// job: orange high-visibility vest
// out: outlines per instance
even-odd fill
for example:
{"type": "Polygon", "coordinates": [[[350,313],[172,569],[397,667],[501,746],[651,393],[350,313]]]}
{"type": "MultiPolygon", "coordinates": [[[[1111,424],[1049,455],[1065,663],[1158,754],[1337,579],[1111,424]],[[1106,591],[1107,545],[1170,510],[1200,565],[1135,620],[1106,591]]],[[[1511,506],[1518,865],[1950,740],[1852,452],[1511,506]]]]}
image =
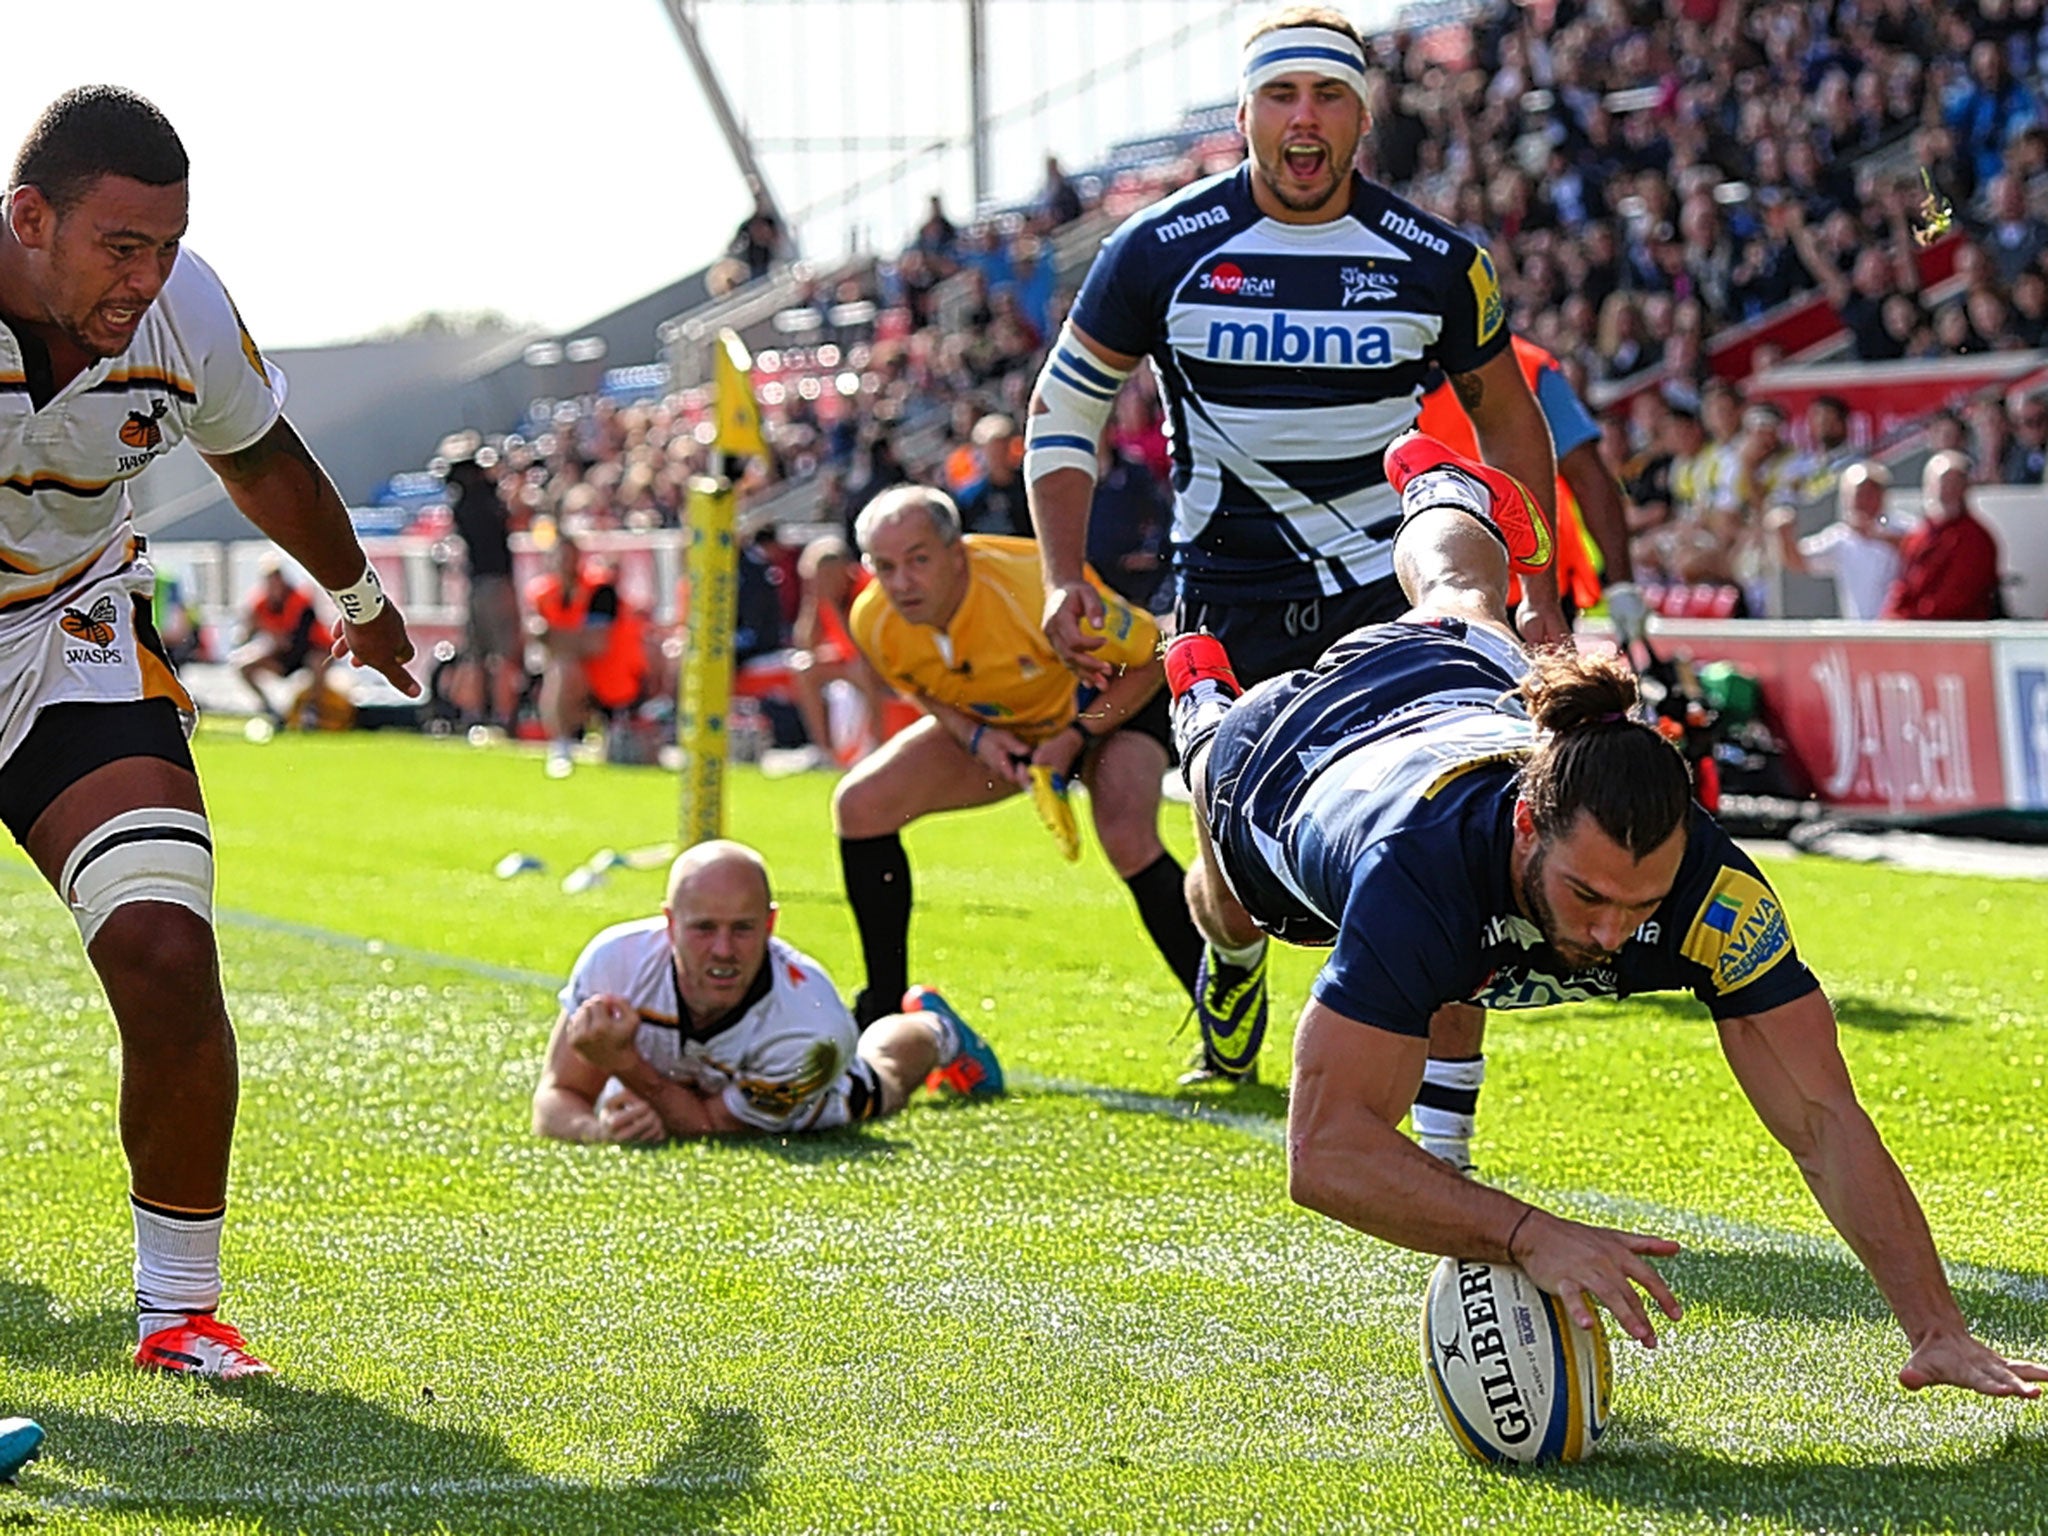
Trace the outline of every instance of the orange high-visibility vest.
{"type": "MultiPolygon", "coordinates": [[[[1574,497],[1560,473],[1556,488],[1557,519],[1555,568],[1560,594],[1583,612],[1599,603],[1601,591],[1598,567],[1574,497]]],[[[1417,427],[1461,454],[1481,458],[1474,429],[1447,380],[1423,398],[1417,427]]],[[[1517,335],[1512,338],[1513,350],[1533,395],[1542,369],[1559,367],[1558,360],[1542,347],[1517,335]]],[[[1520,601],[1520,584],[1511,572],[1509,601],[1511,605],[1520,601]]]]}

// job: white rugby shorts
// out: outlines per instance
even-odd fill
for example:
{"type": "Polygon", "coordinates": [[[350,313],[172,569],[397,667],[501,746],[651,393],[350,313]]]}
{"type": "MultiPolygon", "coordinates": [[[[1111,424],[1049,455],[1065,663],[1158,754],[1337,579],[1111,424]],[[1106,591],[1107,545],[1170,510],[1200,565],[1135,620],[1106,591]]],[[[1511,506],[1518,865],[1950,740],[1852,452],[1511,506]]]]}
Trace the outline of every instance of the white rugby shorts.
{"type": "Polygon", "coordinates": [[[147,614],[156,575],[146,556],[126,557],[126,540],[117,542],[90,570],[59,592],[0,614],[0,764],[14,756],[44,708],[63,703],[123,703],[168,696],[177,706],[188,737],[196,722],[195,705],[160,650],[142,642],[136,631],[136,603],[139,598],[147,614]]]}

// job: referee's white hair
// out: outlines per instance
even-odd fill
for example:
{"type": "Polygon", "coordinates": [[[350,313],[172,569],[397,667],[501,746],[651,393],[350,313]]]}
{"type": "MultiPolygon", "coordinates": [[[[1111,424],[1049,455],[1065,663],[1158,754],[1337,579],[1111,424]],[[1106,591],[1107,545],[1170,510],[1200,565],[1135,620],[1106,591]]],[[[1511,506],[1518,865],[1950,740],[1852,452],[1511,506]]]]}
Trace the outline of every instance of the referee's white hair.
{"type": "Polygon", "coordinates": [[[963,533],[958,507],[949,495],[935,488],[914,484],[905,484],[881,492],[862,509],[855,521],[855,538],[863,553],[869,552],[873,534],[882,524],[893,522],[913,509],[921,510],[929,519],[934,533],[943,545],[957,544],[963,533]]]}

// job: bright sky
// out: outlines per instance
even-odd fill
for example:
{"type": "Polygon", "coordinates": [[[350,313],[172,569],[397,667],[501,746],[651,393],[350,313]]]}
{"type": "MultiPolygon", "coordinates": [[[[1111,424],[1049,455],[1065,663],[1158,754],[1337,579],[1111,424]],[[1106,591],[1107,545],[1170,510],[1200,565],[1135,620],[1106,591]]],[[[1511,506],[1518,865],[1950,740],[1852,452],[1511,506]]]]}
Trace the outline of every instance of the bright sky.
{"type": "MultiPolygon", "coordinates": [[[[73,85],[107,80],[150,96],[176,125],[193,161],[190,243],[221,273],[259,342],[270,348],[315,345],[400,325],[425,310],[491,310],[562,332],[697,269],[721,252],[751,202],[659,0],[356,0],[337,6],[278,0],[189,0],[175,7],[118,0],[7,3],[4,35],[14,85],[0,102],[0,149],[6,163],[47,101],[73,85]]],[[[847,205],[840,192],[906,155],[902,145],[799,155],[788,139],[845,134],[918,143],[957,133],[965,112],[964,7],[959,0],[703,0],[697,11],[721,77],[753,134],[784,208],[817,210],[799,228],[809,254],[837,252],[855,237],[889,251],[900,248],[934,190],[957,220],[969,211],[966,157],[934,155],[847,205]]],[[[1047,151],[1079,165],[1115,139],[1169,125],[1183,103],[1228,97],[1242,22],[1265,7],[1224,0],[988,0],[997,194],[1028,198],[1047,151]],[[1114,84],[1033,109],[1030,98],[1075,80],[1092,58],[1114,84]]],[[[1381,15],[1389,0],[1351,0],[1353,13],[1381,15]]]]}

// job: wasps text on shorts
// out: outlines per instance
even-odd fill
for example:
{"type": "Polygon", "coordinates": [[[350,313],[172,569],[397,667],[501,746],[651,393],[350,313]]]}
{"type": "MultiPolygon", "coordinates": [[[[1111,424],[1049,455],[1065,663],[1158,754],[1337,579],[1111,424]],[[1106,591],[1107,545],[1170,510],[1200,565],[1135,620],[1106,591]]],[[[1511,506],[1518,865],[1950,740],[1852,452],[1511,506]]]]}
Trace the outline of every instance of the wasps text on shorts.
{"type": "Polygon", "coordinates": [[[63,631],[103,652],[111,649],[118,637],[114,622],[118,612],[112,596],[102,596],[87,612],[66,606],[59,621],[63,631]]]}

